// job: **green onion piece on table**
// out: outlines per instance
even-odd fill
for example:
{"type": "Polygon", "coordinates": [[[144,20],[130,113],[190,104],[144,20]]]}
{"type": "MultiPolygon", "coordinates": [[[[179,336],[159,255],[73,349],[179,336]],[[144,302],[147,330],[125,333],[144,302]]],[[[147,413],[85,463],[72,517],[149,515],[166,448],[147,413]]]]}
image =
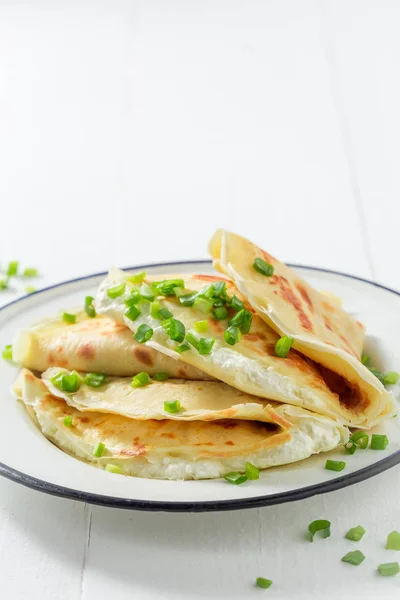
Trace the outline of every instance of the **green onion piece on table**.
{"type": "Polygon", "coordinates": [[[101,457],[103,455],[105,448],[105,444],[101,442],[99,442],[95,447],[93,450],[93,456],[97,457],[101,457]]]}
{"type": "Polygon", "coordinates": [[[363,562],[365,558],[365,555],[359,550],[354,550],[356,551],[351,551],[344,555],[341,560],[352,565],[357,566],[363,562]]]}
{"type": "Polygon", "coordinates": [[[206,332],[208,329],[208,321],[206,320],[201,320],[203,321],[199,321],[195,322],[194,327],[195,331],[202,333],[206,332]]]}
{"type": "Polygon", "coordinates": [[[377,569],[382,576],[392,576],[397,575],[400,571],[400,566],[398,562],[393,562],[389,563],[384,563],[379,565],[377,569]]]}
{"type": "Polygon", "coordinates": [[[241,338],[241,333],[238,327],[232,326],[230,326],[225,330],[224,335],[224,339],[226,343],[232,346],[236,344],[241,338]]]}
{"type": "Polygon", "coordinates": [[[134,335],[134,339],[140,343],[145,343],[150,340],[153,335],[153,329],[148,326],[149,325],[143,324],[141,325],[140,325],[137,331],[134,335]]]}
{"type": "Polygon", "coordinates": [[[96,388],[102,386],[106,378],[106,374],[92,373],[88,372],[85,376],[83,382],[90,387],[92,387],[96,388]]]}
{"type": "Polygon", "coordinates": [[[118,285],[108,289],[107,291],[107,295],[110,299],[114,299],[121,296],[125,293],[126,285],[125,283],[122,283],[118,285]]]}
{"type": "Polygon", "coordinates": [[[235,485],[239,485],[243,483],[248,479],[246,475],[238,472],[231,472],[225,475],[224,474],[224,479],[230,483],[235,485]]]}
{"type": "Polygon", "coordinates": [[[294,338],[287,336],[283,336],[276,342],[275,347],[275,354],[279,357],[283,358],[287,358],[287,357],[292,346],[294,342],[294,338]]]}
{"type": "Polygon", "coordinates": [[[7,344],[2,352],[2,358],[5,360],[12,360],[12,346],[10,343],[8,346],[7,344]]]}
{"type": "Polygon", "coordinates": [[[111,473],[117,474],[121,474],[122,472],[121,468],[115,465],[111,464],[107,464],[105,468],[105,470],[111,473]]]}
{"type": "Polygon", "coordinates": [[[164,404],[164,411],[172,414],[180,412],[181,408],[181,404],[178,400],[174,400],[172,401],[165,401],[164,404]]]}
{"type": "Polygon", "coordinates": [[[94,298],[91,296],[86,296],[84,305],[84,309],[87,315],[91,318],[92,318],[96,317],[96,311],[94,305],[93,306],[94,298]]]}
{"type": "Polygon", "coordinates": [[[388,445],[389,441],[386,435],[376,434],[372,434],[371,439],[371,443],[370,448],[374,450],[382,450],[386,449],[387,445],[388,445]]]}
{"type": "Polygon", "coordinates": [[[0,290],[3,290],[8,289],[8,278],[4,278],[6,279],[0,279],[0,290]]]}
{"type": "Polygon", "coordinates": [[[259,469],[249,462],[246,462],[245,473],[248,479],[251,480],[258,480],[259,478],[259,469]]]}
{"type": "Polygon", "coordinates": [[[365,366],[367,366],[370,362],[370,356],[367,354],[363,353],[361,359],[362,364],[365,366]]]}
{"type": "Polygon", "coordinates": [[[158,372],[160,373],[156,373],[153,375],[153,379],[156,381],[166,381],[169,377],[168,373],[164,372],[158,372]]]}
{"type": "Polygon", "coordinates": [[[330,537],[331,533],[331,528],[330,530],[331,525],[330,521],[326,520],[315,520],[309,524],[308,528],[309,536],[309,541],[313,542],[314,537],[317,532],[319,533],[321,538],[325,538],[330,537]]]}
{"type": "Polygon", "coordinates": [[[352,528],[346,533],[345,538],[352,541],[357,541],[357,542],[361,540],[365,533],[365,529],[361,526],[360,525],[353,528],[352,528]]]}
{"type": "Polygon", "coordinates": [[[326,462],[325,467],[326,469],[334,471],[343,471],[346,466],[346,462],[342,461],[328,460],[326,462]]]}
{"type": "Polygon", "coordinates": [[[356,444],[353,440],[349,439],[349,441],[344,445],[345,451],[346,454],[350,454],[351,455],[355,453],[357,448],[357,446],[356,444]]]}
{"type": "Polygon", "coordinates": [[[149,384],[151,381],[151,379],[147,372],[140,372],[132,378],[131,385],[134,388],[142,387],[149,384]]]}
{"type": "Polygon", "coordinates": [[[26,286],[25,285],[24,290],[26,294],[31,294],[37,291],[37,288],[33,286],[26,286]]]}
{"type": "Polygon", "coordinates": [[[262,577],[258,577],[256,580],[256,586],[264,589],[268,589],[272,585],[273,581],[262,577]]]}
{"type": "Polygon", "coordinates": [[[38,277],[38,270],[35,268],[28,267],[24,269],[23,273],[23,277],[27,278],[31,278],[38,277]]]}
{"type": "Polygon", "coordinates": [[[12,277],[17,275],[18,274],[19,262],[17,261],[11,261],[8,265],[6,273],[7,277],[12,277]]]}
{"type": "Polygon", "coordinates": [[[383,383],[384,381],[384,373],[374,368],[368,367],[371,373],[378,379],[383,383]]]}
{"type": "Polygon", "coordinates": [[[399,551],[400,549],[400,533],[397,531],[392,531],[388,536],[387,538],[386,549],[396,550],[399,551]]]}
{"type": "Polygon", "coordinates": [[[128,318],[129,320],[134,321],[141,315],[141,310],[135,305],[133,305],[128,308],[128,309],[124,314],[124,316],[128,318]]]}
{"type": "Polygon", "coordinates": [[[72,427],[72,416],[70,415],[68,415],[64,417],[63,422],[66,427],[72,427]]]}
{"type": "Polygon", "coordinates": [[[77,318],[76,314],[75,314],[64,312],[62,316],[63,321],[68,324],[73,324],[75,323],[77,318]]]}
{"type": "Polygon", "coordinates": [[[146,276],[146,272],[144,271],[128,275],[126,276],[126,280],[134,284],[141,284],[145,278],[146,276]]]}
{"type": "Polygon", "coordinates": [[[362,449],[366,449],[368,447],[369,441],[369,436],[363,431],[359,431],[354,433],[350,436],[350,440],[355,443],[358,447],[362,449]]]}
{"type": "Polygon", "coordinates": [[[389,371],[389,372],[384,373],[383,382],[384,385],[393,385],[397,383],[400,377],[399,373],[393,371],[389,371]]]}
{"type": "Polygon", "coordinates": [[[263,275],[268,277],[272,276],[274,272],[274,268],[271,264],[260,258],[256,258],[253,263],[253,268],[259,273],[263,275]]]}

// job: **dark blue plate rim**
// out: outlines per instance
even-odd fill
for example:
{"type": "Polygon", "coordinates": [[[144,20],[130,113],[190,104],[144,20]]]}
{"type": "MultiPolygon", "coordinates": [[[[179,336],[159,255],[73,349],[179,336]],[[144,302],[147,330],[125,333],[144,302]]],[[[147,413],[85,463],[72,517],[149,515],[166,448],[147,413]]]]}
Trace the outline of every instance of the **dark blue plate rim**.
{"type": "MultiPolygon", "coordinates": [[[[229,500],[190,502],[144,501],[134,499],[114,497],[77,490],[54,484],[31,476],[8,466],[0,462],[0,475],[32,489],[52,495],[103,506],[136,510],[151,511],[182,512],[199,512],[232,510],[261,507],[301,500],[317,495],[334,491],[360,482],[376,475],[400,463],[400,449],[394,453],[373,464],[346,475],[321,483],[287,492],[251,498],[229,500]]],[[[322,268],[296,264],[290,264],[291,267],[337,275],[369,284],[399,296],[397,291],[367,279],[338,271],[322,268]]],[[[15,304],[25,301],[29,298],[68,284],[106,275],[108,272],[101,272],[58,283],[12,301],[0,308],[0,312],[15,304]]],[[[123,270],[134,270],[158,267],[167,267],[177,265],[211,264],[210,260],[193,260],[141,265],[126,268],[123,270]]]]}

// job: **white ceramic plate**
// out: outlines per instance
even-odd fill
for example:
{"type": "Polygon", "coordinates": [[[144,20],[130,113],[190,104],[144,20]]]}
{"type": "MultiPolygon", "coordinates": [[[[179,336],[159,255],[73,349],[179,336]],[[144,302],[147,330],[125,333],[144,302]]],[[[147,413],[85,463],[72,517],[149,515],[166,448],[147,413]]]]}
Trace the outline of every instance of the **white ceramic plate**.
{"type": "MultiPolygon", "coordinates": [[[[0,360],[0,385],[2,406],[0,424],[0,474],[29,487],[52,494],[102,505],[145,510],[192,511],[225,510],[267,505],[297,500],[350,485],[377,474],[400,462],[400,426],[396,417],[377,430],[388,435],[390,442],[385,451],[361,450],[350,456],[338,449],[329,453],[329,458],[347,461],[346,470],[339,474],[323,468],[328,454],[317,456],[295,464],[263,471],[259,480],[235,486],[221,480],[177,482],[142,479],[113,474],[95,468],[65,454],[45,438],[36,428],[21,405],[13,397],[9,389],[17,374],[17,369],[0,360]]],[[[400,294],[371,282],[347,275],[303,266],[295,269],[317,289],[331,291],[343,299],[345,308],[367,325],[367,339],[366,350],[376,358],[376,366],[385,370],[400,370],[400,294]]],[[[38,320],[82,303],[85,295],[93,295],[105,272],[59,284],[17,300],[0,309],[0,348],[11,342],[15,331],[38,320]]],[[[149,273],[213,272],[210,261],[136,266],[129,270],[145,270],[149,273]]]]}

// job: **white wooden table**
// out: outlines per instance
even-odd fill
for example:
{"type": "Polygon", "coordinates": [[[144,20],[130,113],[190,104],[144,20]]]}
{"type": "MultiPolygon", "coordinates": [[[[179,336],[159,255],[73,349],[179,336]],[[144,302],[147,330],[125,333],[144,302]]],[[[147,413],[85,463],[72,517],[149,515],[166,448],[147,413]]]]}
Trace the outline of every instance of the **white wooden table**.
{"type": "MultiPolygon", "coordinates": [[[[205,257],[208,237],[218,225],[247,235],[284,260],[350,272],[400,289],[398,250],[400,135],[400,3],[395,0],[302,0],[114,0],[0,2],[0,263],[16,258],[41,270],[40,286],[118,265],[205,257]]],[[[2,479],[0,483],[0,566],[2,599],[129,600],[270,598],[399,598],[400,578],[381,579],[373,572],[378,563],[399,559],[383,548],[387,532],[400,528],[400,470],[396,468],[357,486],[297,503],[241,512],[206,514],[153,514],[100,508],[46,496],[2,479]],[[361,523],[368,531],[362,548],[369,559],[356,569],[339,562],[351,544],[342,539],[346,529],[361,523]],[[321,516],[332,520],[332,539],[311,545],[303,539],[308,522],[321,516]],[[265,592],[252,586],[259,574],[274,580],[273,588],[265,592]]],[[[11,300],[13,292],[0,295],[1,303],[11,300]]]]}

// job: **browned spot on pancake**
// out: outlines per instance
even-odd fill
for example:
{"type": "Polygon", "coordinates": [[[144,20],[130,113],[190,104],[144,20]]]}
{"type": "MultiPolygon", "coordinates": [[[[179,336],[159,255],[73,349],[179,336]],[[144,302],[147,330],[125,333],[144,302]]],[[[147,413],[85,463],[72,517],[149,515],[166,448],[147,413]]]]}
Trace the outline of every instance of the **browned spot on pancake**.
{"type": "Polygon", "coordinates": [[[193,279],[199,280],[202,281],[208,281],[213,282],[224,281],[228,283],[230,283],[230,281],[224,277],[211,275],[201,275],[195,274],[194,276],[193,274],[193,279]]]}
{"type": "Polygon", "coordinates": [[[364,411],[369,404],[370,403],[367,397],[363,394],[358,386],[350,384],[345,378],[338,374],[333,372],[321,365],[318,365],[319,369],[324,380],[331,392],[337,395],[341,404],[342,404],[347,408],[357,413],[364,411]]]}
{"type": "Polygon", "coordinates": [[[216,445],[212,442],[205,442],[203,443],[197,443],[193,445],[195,446],[212,446],[216,445]]]}
{"type": "Polygon", "coordinates": [[[357,358],[358,358],[358,356],[355,352],[349,341],[346,337],[341,334],[340,333],[340,337],[342,341],[343,341],[347,348],[347,351],[353,355],[357,358]]]}
{"type": "Polygon", "coordinates": [[[137,444],[139,441],[141,439],[137,436],[136,435],[133,439],[134,444],[137,444]]]}
{"type": "Polygon", "coordinates": [[[313,329],[312,324],[309,318],[304,311],[301,302],[294,292],[286,278],[278,275],[275,275],[270,278],[271,283],[275,284],[279,286],[282,298],[292,305],[296,311],[299,319],[300,323],[304,330],[311,332],[313,329]]]}
{"type": "Polygon", "coordinates": [[[203,389],[203,387],[199,386],[197,387],[197,391],[202,391],[203,389]]]}
{"type": "Polygon", "coordinates": [[[178,371],[178,377],[181,378],[185,378],[186,376],[186,372],[183,368],[179,368],[178,371]]]}
{"type": "Polygon", "coordinates": [[[90,360],[95,358],[96,352],[95,348],[93,344],[89,342],[78,345],[77,354],[77,355],[82,358],[90,360]]]}
{"type": "Polygon", "coordinates": [[[232,420],[222,420],[215,423],[218,425],[224,428],[225,429],[232,429],[237,427],[238,425],[238,423],[236,421],[232,420]]]}
{"type": "Polygon", "coordinates": [[[138,346],[139,347],[134,347],[133,352],[134,356],[136,357],[138,361],[148,366],[152,366],[153,365],[153,361],[151,352],[146,348],[138,346]]]}
{"type": "Polygon", "coordinates": [[[82,417],[78,420],[82,423],[88,423],[90,421],[89,417],[82,417]]]}
{"type": "Polygon", "coordinates": [[[301,296],[308,306],[311,312],[314,312],[314,307],[311,299],[306,288],[305,289],[304,285],[299,282],[296,282],[296,287],[299,292],[301,296]]]}
{"type": "Polygon", "coordinates": [[[28,372],[25,375],[25,380],[29,382],[34,382],[35,380],[35,378],[32,373],[28,372]]]}
{"type": "Polygon", "coordinates": [[[324,321],[325,325],[328,330],[333,331],[333,330],[330,320],[329,321],[328,317],[324,317],[324,321]]]}
{"type": "Polygon", "coordinates": [[[68,366],[68,360],[64,358],[59,357],[55,357],[54,353],[53,352],[49,352],[48,357],[48,361],[50,365],[55,365],[59,367],[67,368],[68,366]]]}
{"type": "Polygon", "coordinates": [[[137,444],[131,448],[127,448],[120,451],[119,454],[123,456],[140,456],[146,454],[146,448],[145,446],[141,444],[137,444]]]}
{"type": "Polygon", "coordinates": [[[271,264],[272,264],[277,261],[276,260],[276,259],[265,251],[263,250],[261,250],[262,255],[265,261],[271,264]]]}
{"type": "Polygon", "coordinates": [[[363,330],[365,329],[365,328],[364,324],[357,320],[356,323],[359,328],[363,330]]]}
{"type": "Polygon", "coordinates": [[[54,364],[55,362],[55,358],[53,352],[49,352],[48,356],[48,360],[49,364],[54,364]]]}
{"type": "Polygon", "coordinates": [[[331,312],[335,312],[335,307],[333,305],[326,301],[322,301],[322,305],[327,311],[331,312]]]}
{"type": "Polygon", "coordinates": [[[226,440],[225,445],[229,445],[231,446],[235,445],[233,441],[227,441],[226,440]]]}
{"type": "Polygon", "coordinates": [[[116,334],[123,331],[127,330],[127,327],[120,323],[114,322],[109,322],[108,324],[107,322],[107,326],[105,329],[103,324],[101,324],[102,330],[100,331],[100,335],[106,337],[112,337],[116,334]]]}
{"type": "Polygon", "coordinates": [[[58,353],[62,353],[63,351],[63,346],[58,346],[57,351],[58,353]]]}
{"type": "Polygon", "coordinates": [[[267,339],[265,335],[262,333],[248,333],[243,336],[244,339],[250,341],[263,341],[267,339]]]}
{"type": "Polygon", "coordinates": [[[162,432],[161,437],[172,439],[176,438],[176,434],[172,433],[163,433],[162,432]]]}

